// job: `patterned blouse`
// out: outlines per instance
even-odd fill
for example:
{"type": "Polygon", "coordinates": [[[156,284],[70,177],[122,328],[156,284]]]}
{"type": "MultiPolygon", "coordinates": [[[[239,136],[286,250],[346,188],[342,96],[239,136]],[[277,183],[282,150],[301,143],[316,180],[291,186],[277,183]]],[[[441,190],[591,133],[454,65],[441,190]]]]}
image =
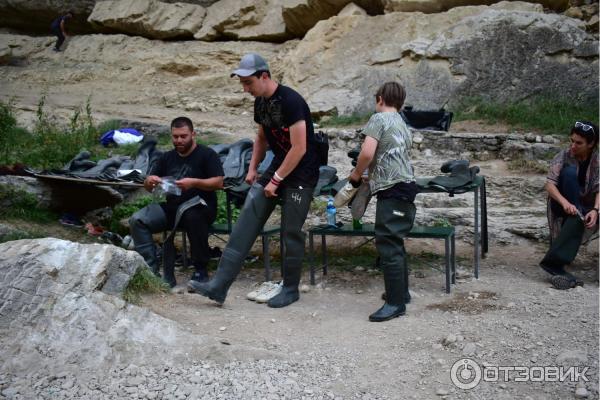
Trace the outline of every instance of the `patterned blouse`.
{"type": "Polygon", "coordinates": [[[412,143],[412,134],[399,113],[395,112],[382,112],[372,115],[362,133],[379,141],[374,159],[370,166],[369,179],[370,188],[373,194],[391,187],[400,182],[415,182],[414,171],[410,161],[410,155],[412,143]]]}

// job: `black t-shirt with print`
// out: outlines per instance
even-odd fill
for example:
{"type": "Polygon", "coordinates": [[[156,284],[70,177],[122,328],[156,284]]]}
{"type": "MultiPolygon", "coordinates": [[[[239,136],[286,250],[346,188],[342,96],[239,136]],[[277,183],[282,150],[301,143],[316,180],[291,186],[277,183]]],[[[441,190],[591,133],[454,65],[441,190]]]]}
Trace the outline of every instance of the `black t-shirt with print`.
{"type": "MultiPolygon", "coordinates": [[[[161,177],[171,176],[177,180],[185,178],[191,178],[206,179],[219,176],[224,176],[223,168],[217,153],[213,150],[201,144],[197,144],[196,148],[186,157],[182,157],[174,149],[163,154],[153,166],[149,174],[161,177]]],[[[205,191],[193,188],[182,192],[181,196],[167,195],[167,204],[169,208],[177,206],[199,194],[206,202],[210,210],[216,211],[217,203],[216,193],[213,191],[205,191]]]]}
{"type": "Polygon", "coordinates": [[[292,89],[279,84],[271,98],[257,97],[254,104],[254,120],[262,126],[270,148],[274,154],[274,158],[269,167],[259,180],[260,185],[266,186],[273,174],[281,165],[291,147],[289,127],[300,120],[304,120],[306,124],[307,141],[306,152],[297,166],[284,180],[281,184],[290,187],[315,187],[318,180],[319,172],[319,164],[318,157],[315,147],[314,130],[309,108],[302,96],[292,89]]]}

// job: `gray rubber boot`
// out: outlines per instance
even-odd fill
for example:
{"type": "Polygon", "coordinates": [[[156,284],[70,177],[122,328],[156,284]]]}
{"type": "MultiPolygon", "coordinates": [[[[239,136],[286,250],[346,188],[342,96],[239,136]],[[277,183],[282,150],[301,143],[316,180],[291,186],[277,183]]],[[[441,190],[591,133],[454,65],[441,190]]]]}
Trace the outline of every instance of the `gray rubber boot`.
{"type": "Polygon", "coordinates": [[[285,188],[282,194],[283,198],[281,224],[281,232],[285,249],[284,265],[283,272],[283,286],[281,292],[268,301],[268,307],[281,308],[293,303],[299,299],[299,290],[298,288],[301,276],[305,245],[305,235],[302,228],[307,216],[312,198],[313,188],[285,188]]]}
{"type": "Polygon", "coordinates": [[[154,274],[160,276],[158,263],[156,253],[156,247],[153,238],[153,233],[162,232],[167,229],[167,218],[161,206],[157,204],[150,204],[133,214],[129,219],[130,233],[134,243],[135,249],[144,259],[154,274]]]}
{"type": "Polygon", "coordinates": [[[188,281],[188,287],[190,291],[204,296],[221,304],[223,304],[227,296],[228,291],[231,285],[239,273],[243,264],[244,256],[233,248],[226,247],[221,256],[217,271],[211,279],[205,282],[201,282],[193,280],[188,281]]]}
{"type": "Polygon", "coordinates": [[[262,228],[276,205],[276,199],[269,199],[265,197],[263,187],[255,183],[249,191],[239,217],[233,228],[228,242],[221,256],[217,270],[211,279],[207,282],[200,282],[192,280],[188,281],[188,288],[190,292],[194,292],[209,298],[222,305],[227,297],[228,290],[240,271],[244,261],[262,228]]]}

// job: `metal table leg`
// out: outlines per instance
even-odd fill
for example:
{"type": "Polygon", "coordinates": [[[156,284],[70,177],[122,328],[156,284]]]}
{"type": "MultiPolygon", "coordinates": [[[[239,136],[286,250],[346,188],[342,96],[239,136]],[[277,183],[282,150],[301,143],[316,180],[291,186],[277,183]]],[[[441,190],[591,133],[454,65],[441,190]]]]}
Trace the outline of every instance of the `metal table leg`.
{"type": "Polygon", "coordinates": [[[270,264],[269,247],[269,236],[267,235],[262,235],[262,239],[263,255],[264,261],[263,259],[265,270],[265,280],[270,282],[271,278],[270,264]]]}
{"type": "Polygon", "coordinates": [[[310,275],[310,283],[311,285],[315,285],[315,267],[314,246],[314,241],[313,234],[309,232],[309,253],[310,275]]]}
{"type": "Polygon", "coordinates": [[[481,243],[480,243],[479,220],[479,190],[477,187],[474,191],[474,241],[475,239],[474,248],[474,275],[477,280],[479,273],[480,251],[480,247],[481,243]]]}
{"type": "Polygon", "coordinates": [[[327,257],[326,239],[326,235],[321,235],[322,241],[322,245],[323,265],[323,275],[327,275],[328,262],[327,257]]]}
{"type": "Polygon", "coordinates": [[[452,273],[452,279],[451,283],[456,285],[456,264],[455,243],[455,234],[452,234],[451,239],[451,253],[452,273]]]}
{"type": "Polygon", "coordinates": [[[450,293],[451,273],[451,250],[450,241],[449,237],[445,237],[445,266],[446,288],[446,293],[450,293]]]}

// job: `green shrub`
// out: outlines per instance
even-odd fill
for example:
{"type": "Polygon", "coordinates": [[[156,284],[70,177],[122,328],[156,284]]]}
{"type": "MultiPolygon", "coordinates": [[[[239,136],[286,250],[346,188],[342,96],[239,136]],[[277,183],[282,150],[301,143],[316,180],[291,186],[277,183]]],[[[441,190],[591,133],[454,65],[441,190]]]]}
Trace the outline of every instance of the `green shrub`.
{"type": "Polygon", "coordinates": [[[473,97],[464,99],[458,106],[454,115],[454,121],[469,120],[483,120],[492,124],[501,122],[523,130],[535,130],[543,133],[568,135],[575,120],[588,120],[598,124],[598,102],[584,103],[579,103],[552,95],[542,95],[527,100],[511,103],[502,103],[488,100],[481,97],[473,97]]]}
{"type": "Polygon", "coordinates": [[[5,218],[15,218],[23,220],[44,223],[55,221],[58,219],[57,214],[49,210],[40,207],[38,200],[33,194],[20,190],[4,186],[0,186],[0,203],[3,207],[0,207],[0,217],[5,218]]]}
{"type": "Polygon", "coordinates": [[[138,269],[138,270],[129,282],[123,293],[123,299],[128,302],[138,304],[141,300],[141,294],[149,293],[147,294],[166,292],[169,290],[169,286],[160,278],[154,275],[148,268],[143,267],[138,269]]]}
{"type": "Polygon", "coordinates": [[[14,113],[13,105],[10,100],[7,104],[0,102],[0,164],[12,164],[17,161],[13,155],[16,145],[20,141],[19,137],[21,132],[17,127],[17,122],[14,113]]]}
{"type": "MultiPolygon", "coordinates": [[[[216,192],[217,194],[217,214],[216,218],[215,223],[220,224],[224,224],[228,223],[227,216],[227,208],[226,193],[220,190],[216,192]]],[[[232,222],[237,221],[241,210],[232,205],[232,222]]]]}
{"type": "Polygon", "coordinates": [[[111,148],[104,148],[99,142],[100,135],[106,132],[119,127],[119,120],[106,121],[96,127],[93,120],[90,99],[89,97],[84,106],[77,107],[68,121],[60,121],[46,110],[46,100],[44,94],[39,101],[36,114],[36,122],[33,130],[29,131],[18,126],[15,116],[13,102],[6,103],[0,102],[0,165],[11,165],[15,163],[21,163],[36,169],[43,169],[60,168],[83,150],[87,150],[91,152],[93,160],[105,159],[113,155],[127,155],[133,158],[137,155],[139,144],[134,144],[111,148]]]}
{"type": "Polygon", "coordinates": [[[447,218],[443,217],[438,217],[436,218],[435,218],[432,225],[436,227],[452,227],[452,225],[450,221],[447,218]]]}
{"type": "Polygon", "coordinates": [[[35,233],[19,231],[17,232],[12,232],[4,235],[0,235],[0,243],[3,243],[16,240],[27,239],[33,239],[45,237],[45,235],[41,233],[35,233]]]}

